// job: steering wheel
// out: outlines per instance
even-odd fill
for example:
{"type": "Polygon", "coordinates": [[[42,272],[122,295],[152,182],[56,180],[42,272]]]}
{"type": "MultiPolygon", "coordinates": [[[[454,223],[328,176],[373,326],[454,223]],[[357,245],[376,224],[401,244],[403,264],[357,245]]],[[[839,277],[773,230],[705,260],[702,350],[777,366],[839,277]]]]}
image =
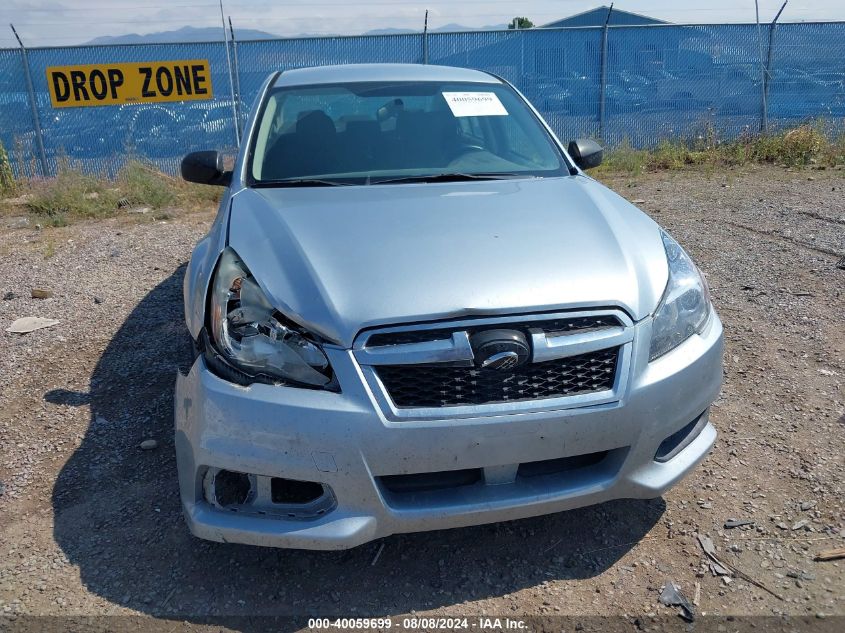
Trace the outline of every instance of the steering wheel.
{"type": "Polygon", "coordinates": [[[466,143],[458,145],[450,154],[450,162],[454,162],[466,155],[473,152],[487,152],[486,148],[479,145],[466,143]]]}

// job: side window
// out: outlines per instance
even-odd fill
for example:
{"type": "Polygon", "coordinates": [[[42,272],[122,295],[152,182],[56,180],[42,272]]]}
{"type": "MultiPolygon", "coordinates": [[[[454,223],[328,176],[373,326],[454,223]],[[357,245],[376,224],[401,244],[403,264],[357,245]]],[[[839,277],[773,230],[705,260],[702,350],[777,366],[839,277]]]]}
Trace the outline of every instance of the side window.
{"type": "Polygon", "coordinates": [[[281,122],[281,117],[276,116],[279,107],[279,98],[273,94],[268,100],[263,118],[262,118],[256,138],[256,143],[254,151],[254,158],[252,162],[253,178],[260,180],[262,177],[262,172],[267,152],[279,135],[281,122]]]}

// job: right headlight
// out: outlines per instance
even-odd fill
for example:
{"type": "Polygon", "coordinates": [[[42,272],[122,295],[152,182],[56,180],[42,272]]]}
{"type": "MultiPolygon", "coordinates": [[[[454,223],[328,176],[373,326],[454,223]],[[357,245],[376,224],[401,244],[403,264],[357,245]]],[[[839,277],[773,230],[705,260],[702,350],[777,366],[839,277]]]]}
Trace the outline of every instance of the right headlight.
{"type": "Polygon", "coordinates": [[[709,291],[701,273],[687,254],[674,239],[661,230],[661,235],[668,261],[669,279],[661,301],[653,315],[652,332],[649,360],[653,360],[669,352],[691,336],[702,331],[710,315],[711,305],[709,291]]]}
{"type": "Polygon", "coordinates": [[[234,382],[247,385],[255,382],[337,390],[337,384],[328,360],[318,341],[309,333],[287,319],[275,309],[239,256],[228,247],[221,255],[210,290],[208,327],[211,346],[207,350],[207,358],[219,372],[234,382]]]}

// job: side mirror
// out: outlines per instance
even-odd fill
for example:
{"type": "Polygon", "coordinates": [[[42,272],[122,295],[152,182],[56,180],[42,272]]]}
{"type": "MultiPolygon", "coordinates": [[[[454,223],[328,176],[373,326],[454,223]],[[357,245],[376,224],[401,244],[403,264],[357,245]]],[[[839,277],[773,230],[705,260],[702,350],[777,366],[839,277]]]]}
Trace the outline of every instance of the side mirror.
{"type": "Polygon", "coordinates": [[[225,170],[223,156],[217,150],[195,151],[186,155],[181,162],[181,174],[184,180],[201,184],[227,186],[231,183],[232,172],[225,170]]]}
{"type": "Polygon", "coordinates": [[[588,139],[577,139],[570,142],[568,149],[569,154],[579,168],[586,170],[599,166],[603,159],[603,149],[599,144],[592,140],[588,139]]]}

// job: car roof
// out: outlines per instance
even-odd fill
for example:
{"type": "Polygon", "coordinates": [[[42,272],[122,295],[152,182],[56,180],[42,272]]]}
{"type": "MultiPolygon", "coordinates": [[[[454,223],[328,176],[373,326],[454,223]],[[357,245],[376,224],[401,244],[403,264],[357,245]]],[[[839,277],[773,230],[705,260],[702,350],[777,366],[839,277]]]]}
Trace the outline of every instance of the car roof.
{"type": "Polygon", "coordinates": [[[470,69],[444,66],[413,64],[349,64],[295,69],[283,71],[274,83],[276,87],[289,86],[377,81],[421,81],[469,82],[495,84],[502,83],[499,79],[485,72],[470,69]]]}

